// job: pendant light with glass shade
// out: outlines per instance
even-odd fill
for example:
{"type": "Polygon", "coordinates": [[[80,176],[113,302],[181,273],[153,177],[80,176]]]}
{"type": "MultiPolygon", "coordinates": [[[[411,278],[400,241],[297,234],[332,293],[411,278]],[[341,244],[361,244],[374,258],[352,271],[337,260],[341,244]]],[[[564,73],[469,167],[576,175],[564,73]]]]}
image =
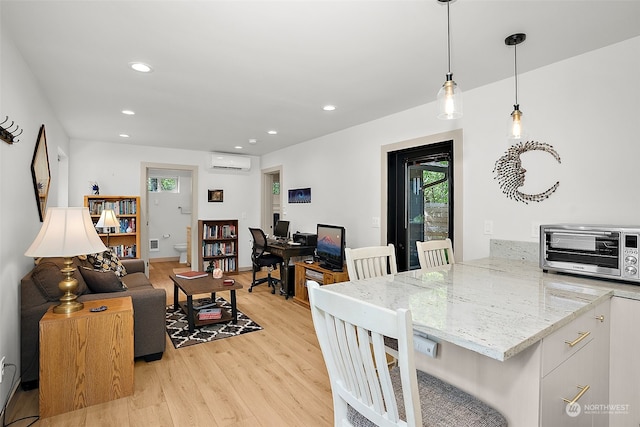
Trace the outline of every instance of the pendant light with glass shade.
{"type": "Polygon", "coordinates": [[[438,117],[440,119],[456,119],[462,117],[462,92],[461,90],[453,79],[453,75],[451,71],[451,54],[450,31],[450,18],[449,3],[450,3],[456,0],[437,0],[438,2],[447,4],[447,42],[448,64],[448,71],[446,75],[446,81],[440,89],[437,95],[438,117]]]}
{"type": "Polygon", "coordinates": [[[521,140],[526,138],[525,130],[523,120],[523,114],[520,110],[518,99],[518,84],[517,61],[517,45],[525,41],[527,35],[523,33],[517,33],[509,36],[505,39],[505,45],[514,47],[514,64],[515,86],[515,100],[514,109],[509,118],[507,131],[509,140],[521,140]]]}

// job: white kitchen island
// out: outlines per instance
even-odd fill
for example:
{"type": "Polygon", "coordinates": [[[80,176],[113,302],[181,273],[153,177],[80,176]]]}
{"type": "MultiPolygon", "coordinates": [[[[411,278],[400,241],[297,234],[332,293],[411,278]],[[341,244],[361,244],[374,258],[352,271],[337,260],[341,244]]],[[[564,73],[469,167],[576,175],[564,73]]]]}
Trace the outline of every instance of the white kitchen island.
{"type": "Polygon", "coordinates": [[[417,270],[386,277],[322,286],[323,290],[340,293],[390,309],[409,308],[413,314],[414,330],[440,343],[436,359],[416,354],[416,367],[450,382],[482,399],[502,412],[512,426],[609,425],[609,413],[588,414],[595,404],[609,403],[609,303],[615,292],[636,294],[633,287],[619,286],[617,290],[607,282],[565,275],[543,273],[535,264],[498,258],[490,258],[456,264],[432,271],[417,270]],[[573,399],[586,384],[589,388],[578,401],[585,410],[582,414],[567,414],[562,398],[573,399]]]}

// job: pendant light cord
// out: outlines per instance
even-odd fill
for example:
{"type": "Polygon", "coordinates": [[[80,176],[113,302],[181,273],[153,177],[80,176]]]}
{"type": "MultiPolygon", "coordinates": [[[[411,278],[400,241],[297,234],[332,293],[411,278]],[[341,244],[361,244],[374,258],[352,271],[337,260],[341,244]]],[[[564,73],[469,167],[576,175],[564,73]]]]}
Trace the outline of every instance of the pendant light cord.
{"type": "Polygon", "coordinates": [[[517,61],[517,45],[518,44],[514,45],[514,63],[515,83],[515,105],[518,105],[518,82],[517,61]]]}
{"type": "Polygon", "coordinates": [[[447,0],[447,40],[448,62],[448,73],[451,74],[451,54],[450,33],[450,16],[449,7],[451,0],[447,0]]]}

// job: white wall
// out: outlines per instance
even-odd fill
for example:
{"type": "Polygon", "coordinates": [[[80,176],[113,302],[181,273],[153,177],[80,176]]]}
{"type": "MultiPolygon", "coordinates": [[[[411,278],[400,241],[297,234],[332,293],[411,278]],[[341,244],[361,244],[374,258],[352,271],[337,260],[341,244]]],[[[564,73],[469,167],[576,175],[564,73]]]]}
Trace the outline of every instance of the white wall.
{"type": "Polygon", "coordinates": [[[508,199],[501,192],[492,172],[496,161],[510,146],[506,139],[506,125],[514,99],[513,78],[464,93],[464,117],[456,121],[441,121],[436,118],[435,103],[428,104],[263,156],[262,167],[283,166],[281,190],[311,186],[312,204],[301,205],[284,203],[285,219],[290,219],[293,230],[311,231],[319,221],[347,226],[347,246],[357,247],[385,243],[386,236],[380,236],[380,229],[372,227],[371,219],[375,216],[384,217],[385,207],[380,207],[380,146],[461,128],[464,135],[463,185],[455,189],[464,192],[464,252],[458,255],[466,259],[489,256],[489,238],[525,241],[538,241],[531,234],[532,224],[557,222],[583,222],[629,224],[640,224],[640,203],[635,188],[638,178],[637,160],[640,156],[636,125],[640,111],[640,56],[640,37],[560,62],[519,76],[519,99],[521,108],[531,125],[530,139],[551,144],[561,156],[562,164],[558,165],[550,156],[523,155],[523,167],[528,170],[523,192],[537,193],[560,181],[559,189],[545,202],[525,204],[508,199]],[[494,234],[490,236],[483,233],[485,220],[494,221],[494,234]]]}
{"type": "MultiPolygon", "coordinates": [[[[30,168],[40,125],[45,124],[51,173],[51,187],[48,200],[48,207],[57,206],[60,177],[58,171],[57,156],[58,148],[68,152],[69,140],[55,116],[46,98],[41,92],[36,81],[3,27],[0,34],[0,122],[8,115],[10,121],[15,121],[25,131],[19,137],[19,142],[12,145],[0,141],[0,329],[0,357],[6,356],[5,363],[19,365],[20,345],[20,299],[19,286],[20,280],[33,266],[33,259],[25,257],[24,253],[35,237],[41,227],[30,168]]],[[[8,366],[5,377],[0,387],[0,401],[4,402],[10,392],[11,380],[14,368],[8,366]]]]}
{"type": "MultiPolygon", "coordinates": [[[[90,193],[90,182],[97,181],[102,195],[140,195],[145,189],[140,189],[140,172],[142,163],[177,165],[189,165],[198,167],[198,189],[194,188],[198,197],[198,211],[191,213],[199,219],[239,219],[239,268],[247,268],[251,266],[250,253],[251,249],[248,227],[260,226],[260,165],[258,157],[252,157],[252,167],[250,171],[212,171],[209,166],[210,154],[206,152],[189,150],[146,147],[129,144],[116,144],[100,142],[72,140],[71,145],[72,166],[70,167],[69,204],[73,206],[82,206],[83,196],[90,193]],[[223,203],[211,203],[207,201],[207,189],[224,189],[224,199],[223,203]]],[[[142,245],[149,244],[143,240],[142,245]]]]}

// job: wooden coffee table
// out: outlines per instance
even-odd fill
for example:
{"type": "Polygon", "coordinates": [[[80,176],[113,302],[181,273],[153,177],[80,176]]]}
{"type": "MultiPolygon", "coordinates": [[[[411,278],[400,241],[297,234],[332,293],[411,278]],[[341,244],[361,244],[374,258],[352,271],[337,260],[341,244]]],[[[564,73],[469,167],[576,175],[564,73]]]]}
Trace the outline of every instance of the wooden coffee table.
{"type": "Polygon", "coordinates": [[[234,324],[237,323],[237,313],[236,296],[235,291],[244,287],[236,282],[231,285],[224,285],[222,280],[229,279],[226,275],[219,279],[214,279],[211,274],[205,277],[194,279],[185,279],[177,277],[172,273],[169,277],[174,283],[174,309],[177,309],[180,305],[187,314],[189,331],[193,332],[196,326],[232,321],[234,324]],[[224,309],[222,311],[222,319],[199,320],[194,312],[193,305],[193,295],[199,294],[210,293],[212,301],[215,301],[215,293],[224,291],[230,291],[231,299],[231,313],[224,309]],[[187,297],[186,303],[177,301],[180,289],[187,297]]]}

